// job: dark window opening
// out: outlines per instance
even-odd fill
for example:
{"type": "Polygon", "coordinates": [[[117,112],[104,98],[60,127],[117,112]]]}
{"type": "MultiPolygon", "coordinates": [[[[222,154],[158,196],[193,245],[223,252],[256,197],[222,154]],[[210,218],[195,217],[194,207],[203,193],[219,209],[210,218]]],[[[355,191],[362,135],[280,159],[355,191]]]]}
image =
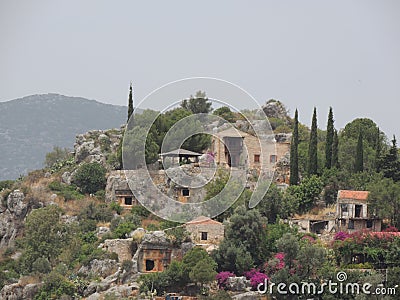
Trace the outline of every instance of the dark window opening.
{"type": "Polygon", "coordinates": [[[153,260],[146,260],[146,271],[152,271],[154,268],[155,264],[153,260]]]}
{"type": "Polygon", "coordinates": [[[361,217],[362,209],[362,205],[355,205],[355,216],[356,218],[360,218],[361,217]]]}
{"type": "Polygon", "coordinates": [[[367,228],[372,228],[373,226],[373,221],[371,220],[367,220],[366,225],[367,228]]]}
{"type": "Polygon", "coordinates": [[[346,225],[346,220],[341,220],[341,224],[344,228],[346,225]]]}
{"type": "Polygon", "coordinates": [[[354,220],[349,220],[348,229],[354,229],[354,220]]]}
{"type": "Polygon", "coordinates": [[[124,200],[124,204],[127,205],[132,205],[133,199],[132,201],[132,197],[125,197],[124,200]]]}
{"type": "Polygon", "coordinates": [[[191,196],[190,195],[190,193],[189,189],[185,188],[186,189],[182,189],[182,196],[187,197],[191,196]]]}
{"type": "Polygon", "coordinates": [[[259,163],[260,161],[260,155],[259,154],[255,154],[254,157],[254,163],[259,163]]]}
{"type": "Polygon", "coordinates": [[[207,240],[208,238],[208,233],[206,232],[201,232],[201,240],[207,240]]]}
{"type": "Polygon", "coordinates": [[[270,163],[276,163],[277,159],[277,156],[275,155],[270,155],[270,163]]]}
{"type": "Polygon", "coordinates": [[[348,205],[346,204],[341,204],[341,208],[342,212],[348,212],[348,205]]]}

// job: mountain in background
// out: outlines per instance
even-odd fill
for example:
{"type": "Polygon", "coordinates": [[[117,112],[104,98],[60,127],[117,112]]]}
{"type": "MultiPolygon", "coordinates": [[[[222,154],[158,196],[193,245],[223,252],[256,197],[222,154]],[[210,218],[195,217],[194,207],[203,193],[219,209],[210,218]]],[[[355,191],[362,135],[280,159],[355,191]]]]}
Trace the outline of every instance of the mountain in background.
{"type": "Polygon", "coordinates": [[[118,128],[126,122],[127,107],[101,103],[97,101],[78,97],[72,97],[55,94],[31,95],[30,96],[5,102],[0,102],[0,180],[14,179],[31,170],[38,169],[43,167],[46,153],[50,152],[54,146],[65,147],[72,149],[77,134],[83,133],[89,130],[100,129],[118,128]]]}

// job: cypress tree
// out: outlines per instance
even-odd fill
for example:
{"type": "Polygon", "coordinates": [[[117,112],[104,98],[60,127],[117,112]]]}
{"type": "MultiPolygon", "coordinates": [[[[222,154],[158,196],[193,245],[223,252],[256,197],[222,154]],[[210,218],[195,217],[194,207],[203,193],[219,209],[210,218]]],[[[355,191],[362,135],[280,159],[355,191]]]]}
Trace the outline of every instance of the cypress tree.
{"type": "Polygon", "coordinates": [[[297,185],[299,181],[298,160],[298,145],[299,141],[298,130],[298,111],[296,108],[294,120],[294,125],[291,143],[290,156],[290,185],[297,185]]]}
{"type": "Polygon", "coordinates": [[[361,172],[364,170],[363,163],[363,138],[361,130],[360,130],[358,138],[357,146],[356,151],[355,165],[354,168],[355,172],[361,172]]]}
{"type": "Polygon", "coordinates": [[[392,145],[389,151],[384,157],[382,163],[382,170],[385,178],[392,178],[395,182],[400,181],[400,163],[398,159],[398,155],[397,142],[395,136],[394,136],[392,141],[392,145]]]}
{"type": "Polygon", "coordinates": [[[325,168],[330,169],[332,166],[332,159],[333,151],[332,146],[333,148],[334,128],[334,123],[333,116],[332,107],[330,107],[328,116],[327,129],[326,143],[325,156],[326,160],[325,161],[325,168]]]}
{"type": "Polygon", "coordinates": [[[130,83],[130,89],[128,103],[128,122],[134,110],[133,103],[133,96],[132,87],[132,83],[130,83]]]}
{"type": "Polygon", "coordinates": [[[338,143],[339,145],[337,130],[334,130],[333,140],[332,149],[332,156],[331,167],[334,168],[339,168],[338,153],[338,143]]]}
{"type": "Polygon", "coordinates": [[[382,160],[381,158],[382,154],[382,146],[380,134],[380,129],[378,126],[377,133],[375,148],[375,168],[377,172],[380,172],[381,168],[382,160]]]}
{"type": "Polygon", "coordinates": [[[318,168],[318,164],[317,159],[318,161],[317,150],[317,142],[318,144],[317,135],[317,116],[316,109],[314,106],[314,111],[313,113],[311,129],[309,145],[308,160],[308,171],[309,175],[312,175],[317,174],[318,168]]]}

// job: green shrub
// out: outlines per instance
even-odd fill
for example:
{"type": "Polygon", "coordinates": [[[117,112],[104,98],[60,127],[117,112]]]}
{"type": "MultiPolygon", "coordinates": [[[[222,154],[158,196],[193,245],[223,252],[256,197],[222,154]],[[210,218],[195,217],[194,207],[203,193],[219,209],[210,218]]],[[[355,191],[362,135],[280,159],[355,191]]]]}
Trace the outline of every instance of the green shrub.
{"type": "Polygon", "coordinates": [[[69,149],[55,146],[52,151],[46,154],[45,161],[45,165],[50,168],[54,166],[56,164],[66,160],[70,159],[72,155],[71,154],[69,149]]]}
{"type": "Polygon", "coordinates": [[[44,279],[44,283],[35,298],[36,300],[59,299],[66,295],[73,297],[76,292],[76,288],[73,282],[64,277],[62,274],[55,270],[51,271],[44,279]]]}
{"type": "Polygon", "coordinates": [[[35,261],[32,265],[32,272],[36,273],[45,274],[49,273],[51,270],[51,265],[48,259],[43,257],[39,257],[39,258],[35,260],[35,261]]]}
{"type": "Polygon", "coordinates": [[[110,209],[114,211],[118,214],[122,214],[120,213],[124,210],[123,209],[118,202],[112,201],[109,206],[110,206],[110,209]]]}
{"type": "Polygon", "coordinates": [[[94,220],[98,222],[109,222],[113,219],[114,215],[112,210],[105,203],[97,205],[93,203],[90,203],[90,204],[83,208],[80,212],[78,216],[80,221],[81,220],[86,220],[84,219],[94,220]]]}
{"type": "Polygon", "coordinates": [[[137,205],[132,207],[131,209],[131,213],[135,215],[139,216],[143,218],[147,218],[152,213],[143,206],[139,204],[137,205]]]}
{"type": "Polygon", "coordinates": [[[75,200],[82,199],[83,195],[77,191],[77,190],[76,186],[72,185],[68,185],[60,182],[60,181],[55,180],[55,181],[50,182],[48,186],[50,190],[63,197],[65,201],[75,200]]]}
{"type": "Polygon", "coordinates": [[[159,227],[152,223],[148,224],[146,229],[149,231],[156,231],[160,229],[159,227]]]}
{"type": "Polygon", "coordinates": [[[14,183],[14,181],[12,180],[7,180],[3,181],[0,181],[0,192],[4,189],[11,189],[14,183]]]}
{"type": "Polygon", "coordinates": [[[103,166],[96,162],[91,163],[87,163],[80,166],[75,174],[73,178],[73,182],[80,188],[83,193],[95,193],[100,190],[105,188],[106,180],[106,170],[103,166]]]}

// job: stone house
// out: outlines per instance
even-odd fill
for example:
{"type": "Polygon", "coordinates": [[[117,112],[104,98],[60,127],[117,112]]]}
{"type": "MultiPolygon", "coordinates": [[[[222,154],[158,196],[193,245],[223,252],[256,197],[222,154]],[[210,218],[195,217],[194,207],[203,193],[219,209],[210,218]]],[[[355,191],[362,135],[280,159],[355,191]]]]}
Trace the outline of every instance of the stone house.
{"type": "Polygon", "coordinates": [[[297,227],[299,231],[299,232],[312,233],[320,235],[325,234],[331,233],[335,228],[335,220],[334,216],[332,217],[321,217],[315,216],[317,217],[309,218],[311,217],[306,218],[302,218],[292,219],[289,221],[289,225],[293,226],[293,225],[297,227]]]}
{"type": "Polygon", "coordinates": [[[382,220],[373,216],[371,212],[368,209],[368,199],[369,191],[340,190],[338,192],[336,210],[336,218],[338,231],[343,231],[351,233],[362,230],[367,230],[375,232],[381,232],[382,220]]]}
{"type": "Polygon", "coordinates": [[[224,236],[224,224],[207,217],[201,216],[188,222],[183,225],[190,234],[193,242],[197,245],[203,246],[214,245],[218,245],[223,240],[224,236]]]}
{"type": "Polygon", "coordinates": [[[273,168],[277,162],[289,152],[290,152],[290,139],[284,138],[279,135],[275,136],[276,143],[274,143],[274,148],[269,153],[261,154],[261,147],[258,138],[248,133],[233,128],[229,128],[220,132],[215,133],[212,139],[211,146],[211,150],[215,155],[215,162],[220,165],[225,165],[231,167],[247,166],[251,169],[260,169],[262,164],[268,167],[273,168]]]}

